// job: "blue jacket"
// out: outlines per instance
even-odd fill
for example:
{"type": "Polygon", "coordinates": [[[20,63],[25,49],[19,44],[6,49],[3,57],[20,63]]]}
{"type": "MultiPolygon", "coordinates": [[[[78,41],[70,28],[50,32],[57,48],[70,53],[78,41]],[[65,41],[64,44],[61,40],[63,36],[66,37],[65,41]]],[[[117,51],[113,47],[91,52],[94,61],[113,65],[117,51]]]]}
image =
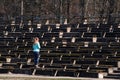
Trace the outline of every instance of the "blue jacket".
{"type": "Polygon", "coordinates": [[[34,52],[40,52],[40,49],[41,47],[39,42],[34,44],[33,45],[32,47],[34,52]]]}

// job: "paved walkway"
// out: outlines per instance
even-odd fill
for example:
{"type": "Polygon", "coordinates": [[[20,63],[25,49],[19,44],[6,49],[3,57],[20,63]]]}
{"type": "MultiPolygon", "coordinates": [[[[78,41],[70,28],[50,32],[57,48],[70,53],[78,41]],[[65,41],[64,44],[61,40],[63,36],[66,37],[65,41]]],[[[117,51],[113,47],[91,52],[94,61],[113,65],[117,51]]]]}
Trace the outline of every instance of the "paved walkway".
{"type": "Polygon", "coordinates": [[[80,78],[68,77],[56,77],[42,76],[31,75],[19,74],[0,74],[0,80],[119,80],[117,79],[105,79],[91,78],[84,78],[78,77],[80,78]]]}

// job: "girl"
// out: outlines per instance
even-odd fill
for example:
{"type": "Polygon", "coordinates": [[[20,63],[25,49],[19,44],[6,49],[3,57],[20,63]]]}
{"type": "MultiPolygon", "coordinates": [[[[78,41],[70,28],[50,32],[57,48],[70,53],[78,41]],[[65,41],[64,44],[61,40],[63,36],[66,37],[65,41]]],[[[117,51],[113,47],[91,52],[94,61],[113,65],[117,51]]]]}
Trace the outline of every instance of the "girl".
{"type": "Polygon", "coordinates": [[[39,39],[40,38],[36,37],[34,39],[33,47],[32,45],[34,57],[34,64],[36,68],[40,67],[38,65],[40,57],[40,54],[39,54],[41,46],[40,47],[39,39]]]}

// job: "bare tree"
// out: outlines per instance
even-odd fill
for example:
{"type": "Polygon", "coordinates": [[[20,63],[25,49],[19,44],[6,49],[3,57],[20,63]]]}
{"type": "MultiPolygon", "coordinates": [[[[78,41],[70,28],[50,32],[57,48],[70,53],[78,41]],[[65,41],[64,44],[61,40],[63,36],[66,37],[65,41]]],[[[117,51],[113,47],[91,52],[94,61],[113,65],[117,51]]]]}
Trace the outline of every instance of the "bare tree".
{"type": "MultiPolygon", "coordinates": [[[[101,24],[104,17],[107,21],[109,23],[116,23],[120,21],[120,4],[120,0],[22,0],[24,1],[23,8],[24,8],[23,10],[24,14],[23,14],[26,18],[30,19],[31,16],[39,16],[41,20],[42,19],[54,19],[58,20],[54,22],[60,22],[62,23],[66,17],[70,23],[80,22],[79,23],[83,22],[84,18],[88,18],[89,22],[90,21],[96,22],[98,20],[101,24]]],[[[16,16],[20,16],[21,14],[21,0],[0,0],[0,14],[6,16],[6,19],[11,19],[11,17],[15,18],[16,16]]]]}

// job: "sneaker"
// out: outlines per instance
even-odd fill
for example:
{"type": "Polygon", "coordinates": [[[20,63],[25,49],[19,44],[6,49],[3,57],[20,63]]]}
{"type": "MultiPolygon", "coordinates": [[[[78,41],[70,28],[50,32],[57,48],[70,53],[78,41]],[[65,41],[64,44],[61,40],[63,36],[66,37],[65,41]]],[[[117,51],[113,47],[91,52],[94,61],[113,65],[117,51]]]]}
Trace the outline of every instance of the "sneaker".
{"type": "Polygon", "coordinates": [[[41,68],[37,65],[35,65],[36,68],[41,68]]]}

